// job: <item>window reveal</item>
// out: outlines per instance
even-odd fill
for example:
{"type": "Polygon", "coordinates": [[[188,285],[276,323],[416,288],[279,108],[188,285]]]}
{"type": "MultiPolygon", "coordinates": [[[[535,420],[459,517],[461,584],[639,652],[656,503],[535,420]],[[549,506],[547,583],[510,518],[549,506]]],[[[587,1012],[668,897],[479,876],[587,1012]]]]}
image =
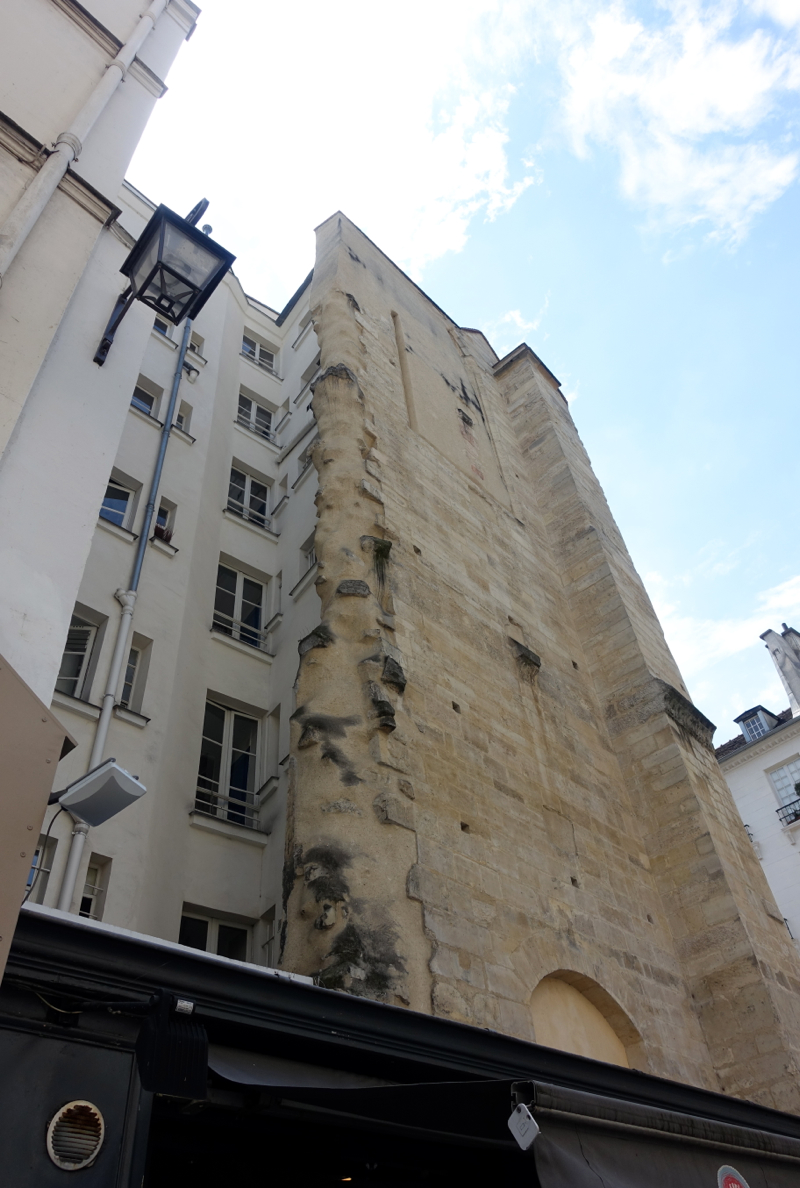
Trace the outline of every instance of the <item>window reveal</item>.
{"type": "Polygon", "coordinates": [[[93,625],[73,615],[70,626],[58,676],[55,687],[58,692],[80,699],[84,692],[85,679],[97,628],[93,625]]]}
{"type": "Polygon", "coordinates": [[[218,817],[254,829],[258,827],[256,799],[256,781],[258,726],[257,720],[209,701],[205,710],[195,806],[197,811],[209,816],[218,817]]]}

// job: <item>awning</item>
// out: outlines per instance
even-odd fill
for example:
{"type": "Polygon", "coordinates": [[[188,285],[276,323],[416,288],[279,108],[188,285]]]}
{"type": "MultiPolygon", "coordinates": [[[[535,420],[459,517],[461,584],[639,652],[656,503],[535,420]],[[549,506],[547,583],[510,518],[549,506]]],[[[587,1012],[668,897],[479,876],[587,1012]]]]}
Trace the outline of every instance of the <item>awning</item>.
{"type": "Polygon", "coordinates": [[[797,1188],[800,1183],[800,1140],[777,1134],[730,1125],[718,1121],[537,1083],[528,1095],[517,1085],[518,1100],[527,1101],[541,1130],[532,1147],[541,1188],[797,1188]]]}
{"type": "Polygon", "coordinates": [[[737,1126],[690,1114],[684,1114],[538,1082],[517,1082],[507,1079],[395,1084],[339,1070],[211,1045],[208,1064],[228,1081],[271,1089],[286,1107],[293,1103],[321,1111],[330,1118],[339,1116],[343,1124],[367,1123],[405,1131],[430,1140],[516,1150],[522,1163],[533,1158],[542,1188],[797,1188],[800,1183],[800,1138],[737,1126]],[[518,1149],[508,1127],[508,1118],[519,1101],[528,1105],[541,1130],[528,1152],[518,1149]]]}

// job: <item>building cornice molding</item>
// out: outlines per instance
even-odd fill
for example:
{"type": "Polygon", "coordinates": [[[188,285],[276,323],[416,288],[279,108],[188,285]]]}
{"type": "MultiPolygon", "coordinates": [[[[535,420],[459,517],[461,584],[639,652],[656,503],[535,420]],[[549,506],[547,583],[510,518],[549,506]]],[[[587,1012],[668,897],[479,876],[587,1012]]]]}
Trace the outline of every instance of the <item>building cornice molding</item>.
{"type": "Polygon", "coordinates": [[[85,33],[112,58],[116,56],[124,43],[120,40],[76,0],[51,0],[55,7],[62,11],[69,19],[85,33]]]}
{"type": "Polygon", "coordinates": [[[729,756],[723,756],[718,761],[723,770],[733,770],[745,765],[751,759],[765,754],[779,745],[796,737],[800,738],[800,718],[796,718],[778,727],[755,742],[747,744],[739,750],[734,752],[729,756]],[[792,727],[796,728],[793,732],[792,727]]]}

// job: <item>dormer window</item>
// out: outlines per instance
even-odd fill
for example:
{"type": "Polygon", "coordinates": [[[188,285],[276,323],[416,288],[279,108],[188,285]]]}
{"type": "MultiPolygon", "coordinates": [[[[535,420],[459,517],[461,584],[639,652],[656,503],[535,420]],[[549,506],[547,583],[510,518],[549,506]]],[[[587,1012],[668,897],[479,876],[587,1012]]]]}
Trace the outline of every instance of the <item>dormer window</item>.
{"type": "Polygon", "coordinates": [[[739,724],[743,734],[748,742],[755,742],[766,734],[779,724],[778,718],[762,706],[756,706],[740,715],[734,721],[739,724]]]}

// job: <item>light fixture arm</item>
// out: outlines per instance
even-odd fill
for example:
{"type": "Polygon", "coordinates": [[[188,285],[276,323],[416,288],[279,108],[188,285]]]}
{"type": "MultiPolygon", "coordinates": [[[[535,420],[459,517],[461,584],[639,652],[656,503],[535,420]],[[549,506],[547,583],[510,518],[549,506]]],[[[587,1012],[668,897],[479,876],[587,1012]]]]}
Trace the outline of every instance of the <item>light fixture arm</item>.
{"type": "Polygon", "coordinates": [[[104,364],[118,328],[127,311],[134,299],[133,288],[129,286],[117,299],[115,306],[93,360],[100,366],[104,364]]]}

